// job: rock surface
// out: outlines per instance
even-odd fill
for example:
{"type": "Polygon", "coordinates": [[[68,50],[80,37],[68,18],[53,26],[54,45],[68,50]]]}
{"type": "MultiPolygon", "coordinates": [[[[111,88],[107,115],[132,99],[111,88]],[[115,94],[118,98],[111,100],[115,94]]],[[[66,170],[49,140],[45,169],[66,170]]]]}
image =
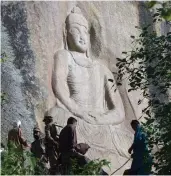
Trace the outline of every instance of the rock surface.
{"type": "MultiPolygon", "coordinates": [[[[2,2],[2,53],[6,53],[7,57],[6,61],[2,63],[2,92],[6,94],[7,98],[2,105],[1,131],[2,135],[2,141],[6,140],[8,130],[11,128],[12,124],[16,119],[20,119],[22,123],[23,133],[30,143],[32,140],[32,130],[35,124],[38,123],[43,133],[44,125],[42,121],[45,112],[55,105],[56,100],[52,90],[51,75],[52,77],[53,59],[54,55],[57,50],[63,49],[65,44],[64,40],[65,19],[75,5],[79,6],[89,23],[90,29],[90,34],[91,46],[90,55],[109,68],[111,72],[116,73],[116,58],[121,56],[122,51],[131,49],[131,35],[139,35],[135,27],[141,25],[149,17],[144,12],[138,2],[79,2],[44,2],[29,2],[2,2]]],[[[133,132],[130,128],[130,120],[140,118],[142,107],[137,105],[137,101],[140,96],[139,92],[127,93],[128,87],[126,81],[123,86],[119,88],[124,107],[126,118],[124,122],[112,129],[115,141],[111,141],[116,148],[106,151],[105,148],[93,147],[88,154],[92,158],[105,158],[111,161],[112,165],[111,173],[122,165],[128,158],[127,150],[132,141],[133,136],[133,132]]],[[[124,169],[129,167],[129,163],[114,174],[122,174],[124,169]]]]}

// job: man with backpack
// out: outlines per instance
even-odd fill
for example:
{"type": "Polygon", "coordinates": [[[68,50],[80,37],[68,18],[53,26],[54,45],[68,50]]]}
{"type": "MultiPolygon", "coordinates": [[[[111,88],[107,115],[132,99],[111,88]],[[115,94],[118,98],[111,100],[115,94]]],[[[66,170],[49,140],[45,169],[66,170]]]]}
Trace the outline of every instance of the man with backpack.
{"type": "Polygon", "coordinates": [[[53,117],[49,116],[45,116],[43,121],[45,124],[45,147],[46,155],[49,161],[50,165],[50,174],[55,174],[57,169],[57,162],[59,154],[59,140],[57,130],[55,124],[53,122],[53,117]]]}

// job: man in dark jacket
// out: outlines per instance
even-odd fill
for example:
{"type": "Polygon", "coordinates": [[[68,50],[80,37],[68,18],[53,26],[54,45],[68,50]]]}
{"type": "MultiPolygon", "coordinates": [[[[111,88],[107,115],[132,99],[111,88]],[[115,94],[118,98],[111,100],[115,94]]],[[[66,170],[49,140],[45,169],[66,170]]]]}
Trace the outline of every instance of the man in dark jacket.
{"type": "Polygon", "coordinates": [[[45,150],[45,143],[44,138],[41,138],[40,133],[40,129],[37,127],[36,126],[33,130],[33,135],[35,140],[36,141],[32,142],[31,147],[31,152],[33,153],[34,157],[36,157],[38,159],[37,162],[35,169],[35,173],[33,174],[38,175],[39,175],[44,172],[45,173],[47,173],[46,164],[47,160],[45,150]]]}
{"type": "Polygon", "coordinates": [[[40,129],[37,127],[36,126],[33,130],[33,136],[35,140],[36,141],[32,142],[31,147],[31,151],[35,157],[39,159],[39,160],[43,160],[41,159],[45,158],[45,146],[44,142],[45,142],[43,138],[40,137],[40,129]]]}
{"type": "Polygon", "coordinates": [[[46,155],[48,158],[50,165],[50,174],[56,174],[57,167],[58,153],[59,144],[59,140],[55,125],[53,122],[53,117],[49,116],[45,116],[43,122],[45,122],[45,147],[46,155]]]}
{"type": "Polygon", "coordinates": [[[67,125],[62,129],[60,134],[59,137],[59,149],[61,153],[72,152],[70,151],[75,152],[75,148],[77,144],[77,137],[76,132],[77,120],[75,118],[71,117],[68,120],[67,125]]]}
{"type": "Polygon", "coordinates": [[[77,138],[76,131],[77,121],[75,118],[71,117],[70,117],[67,122],[67,124],[62,130],[59,136],[59,150],[61,154],[61,160],[63,165],[68,165],[66,166],[70,167],[70,159],[77,159],[78,164],[81,166],[85,165],[88,161],[88,157],[87,159],[84,155],[89,148],[90,147],[86,144],[79,144],[78,146],[77,142],[77,138]],[[79,147],[83,147],[83,151],[81,148],[79,147]],[[81,154],[82,153],[84,154],[81,154]]]}

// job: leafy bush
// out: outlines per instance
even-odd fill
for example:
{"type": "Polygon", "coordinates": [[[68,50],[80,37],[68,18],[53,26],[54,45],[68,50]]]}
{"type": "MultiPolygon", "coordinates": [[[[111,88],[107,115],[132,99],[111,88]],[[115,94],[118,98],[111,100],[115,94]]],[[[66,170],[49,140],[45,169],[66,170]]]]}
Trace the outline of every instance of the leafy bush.
{"type": "Polygon", "coordinates": [[[169,96],[170,92],[171,84],[171,32],[169,32],[165,35],[159,35],[154,31],[151,30],[156,22],[163,20],[168,24],[170,24],[171,16],[171,2],[158,2],[152,1],[146,4],[150,7],[152,7],[157,4],[160,5],[155,9],[155,13],[153,15],[154,20],[152,24],[150,24],[143,28],[139,28],[140,32],[139,37],[131,36],[133,40],[134,47],[131,51],[127,52],[123,52],[124,56],[121,60],[119,57],[117,65],[118,69],[118,76],[117,80],[120,86],[123,79],[128,79],[131,88],[127,91],[129,92],[135,90],[142,90],[143,99],[139,99],[138,104],[142,103],[144,99],[148,100],[148,105],[143,111],[143,116],[146,120],[143,126],[148,136],[149,142],[149,146],[151,150],[155,147],[157,147],[157,151],[154,155],[154,162],[155,172],[158,174],[171,174],[171,104],[169,96]]]}
{"type": "MultiPolygon", "coordinates": [[[[47,167],[46,169],[42,162],[37,159],[28,151],[24,151],[17,147],[13,144],[11,144],[9,148],[1,153],[1,175],[46,175],[48,174],[47,167]]],[[[72,164],[70,174],[73,175],[100,175],[102,167],[104,166],[108,166],[109,168],[109,162],[105,160],[97,160],[91,161],[83,167],[79,167],[77,160],[72,160],[72,164]]]]}
{"type": "Polygon", "coordinates": [[[44,175],[43,169],[37,167],[38,160],[34,157],[32,155],[29,151],[24,151],[20,149],[21,148],[15,146],[14,144],[10,144],[10,148],[9,148],[1,153],[1,175],[35,175],[35,173],[37,173],[36,175],[40,174],[44,175]]]}
{"type": "Polygon", "coordinates": [[[77,162],[77,160],[72,160],[71,176],[72,175],[101,175],[102,173],[102,167],[105,166],[109,167],[110,169],[110,162],[109,162],[106,160],[100,160],[99,159],[91,161],[83,167],[80,167],[77,162]]]}

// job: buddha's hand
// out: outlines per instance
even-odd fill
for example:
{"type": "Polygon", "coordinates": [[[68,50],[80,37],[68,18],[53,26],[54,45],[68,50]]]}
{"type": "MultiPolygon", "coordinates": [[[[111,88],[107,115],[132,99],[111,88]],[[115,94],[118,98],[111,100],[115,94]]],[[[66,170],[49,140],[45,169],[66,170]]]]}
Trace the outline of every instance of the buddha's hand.
{"type": "Polygon", "coordinates": [[[84,120],[88,117],[88,112],[84,111],[80,109],[80,110],[74,113],[73,114],[77,117],[84,120]]]}
{"type": "Polygon", "coordinates": [[[95,116],[89,114],[89,112],[80,110],[79,113],[74,114],[74,115],[83,120],[86,121],[86,122],[91,124],[95,124],[96,118],[95,116]]]}
{"type": "Polygon", "coordinates": [[[88,114],[88,115],[96,120],[100,117],[101,117],[101,114],[97,112],[90,111],[88,114]]]}

